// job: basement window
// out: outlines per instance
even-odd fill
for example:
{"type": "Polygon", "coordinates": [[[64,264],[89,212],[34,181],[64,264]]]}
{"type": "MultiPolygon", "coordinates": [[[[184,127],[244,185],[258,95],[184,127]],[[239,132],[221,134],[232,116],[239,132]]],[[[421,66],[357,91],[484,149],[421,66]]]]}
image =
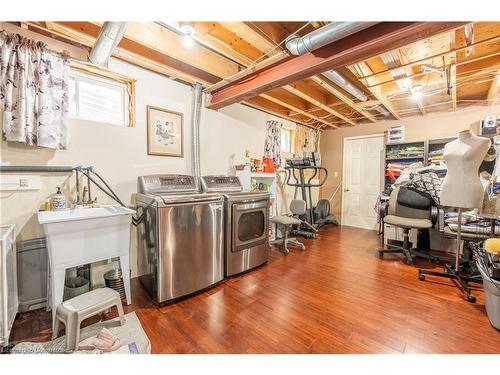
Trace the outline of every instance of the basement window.
{"type": "Polygon", "coordinates": [[[282,128],[281,131],[281,151],[285,153],[291,153],[293,152],[292,147],[292,130],[290,129],[282,128]]]}
{"type": "Polygon", "coordinates": [[[134,110],[133,106],[134,100],[134,81],[103,69],[92,67],[84,68],[80,67],[76,67],[72,65],[70,75],[70,85],[69,89],[70,93],[69,112],[71,118],[126,127],[134,125],[134,110]]]}

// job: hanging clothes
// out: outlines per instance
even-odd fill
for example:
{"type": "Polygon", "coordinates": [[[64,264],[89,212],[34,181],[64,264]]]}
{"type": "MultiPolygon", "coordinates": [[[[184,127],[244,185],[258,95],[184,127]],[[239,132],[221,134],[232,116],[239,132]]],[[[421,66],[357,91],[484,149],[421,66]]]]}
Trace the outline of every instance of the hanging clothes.
{"type": "Polygon", "coordinates": [[[34,41],[17,34],[13,34],[2,31],[0,35],[0,112],[2,116],[4,139],[9,142],[19,142],[28,145],[34,145],[56,149],[66,149],[68,144],[69,92],[69,61],[68,56],[48,49],[44,43],[34,41]]]}
{"type": "Polygon", "coordinates": [[[266,132],[264,154],[264,158],[268,158],[273,159],[276,167],[281,166],[281,133],[282,123],[272,120],[266,121],[266,132]]]}

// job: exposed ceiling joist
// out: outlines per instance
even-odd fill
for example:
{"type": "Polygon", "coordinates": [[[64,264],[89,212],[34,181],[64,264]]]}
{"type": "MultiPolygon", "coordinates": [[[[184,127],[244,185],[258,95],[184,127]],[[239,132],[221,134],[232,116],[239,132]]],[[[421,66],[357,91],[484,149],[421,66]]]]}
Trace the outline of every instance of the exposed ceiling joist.
{"type": "Polygon", "coordinates": [[[320,108],[325,111],[341,119],[352,126],[357,124],[352,120],[333,109],[328,106],[326,98],[323,94],[311,87],[309,87],[303,82],[298,82],[282,87],[288,91],[302,98],[315,106],[320,108]]]}
{"type": "MultiPolygon", "coordinates": [[[[469,46],[464,46],[456,48],[455,49],[443,52],[422,58],[397,67],[397,68],[401,68],[410,67],[424,63],[431,60],[445,56],[448,56],[453,54],[457,54],[460,52],[464,51],[469,48],[495,42],[500,40],[500,34],[492,37],[479,41],[469,46]]],[[[388,73],[393,69],[388,69],[386,70],[380,71],[371,74],[367,76],[363,77],[363,79],[378,76],[388,73]]]]}
{"type": "MultiPolygon", "coordinates": [[[[367,89],[375,99],[379,101],[390,113],[395,119],[401,119],[401,117],[389,101],[382,92],[381,87],[372,87],[367,89]]],[[[371,68],[364,62],[356,64],[349,69],[353,69],[358,75],[363,76],[371,74],[372,72],[371,68]]],[[[368,84],[372,84],[376,81],[376,77],[371,77],[366,80],[368,84]]]]}
{"type": "Polygon", "coordinates": [[[375,117],[368,111],[360,107],[351,99],[331,84],[325,79],[317,75],[310,78],[314,81],[314,82],[322,87],[346,104],[354,110],[368,119],[369,121],[374,122],[376,121],[375,117]]]}
{"type": "MultiPolygon", "coordinates": [[[[284,89],[311,104],[318,107],[327,112],[341,119],[351,125],[355,125],[355,122],[338,112],[332,109],[326,105],[326,99],[322,93],[318,90],[315,90],[314,87],[309,86],[303,82],[297,82],[292,85],[284,86],[284,89]]],[[[254,47],[251,47],[254,49],[240,49],[234,46],[233,47],[233,54],[231,54],[227,57],[234,58],[234,52],[240,55],[247,56],[251,50],[252,57],[262,58],[266,56],[254,47]]],[[[266,23],[247,23],[252,30],[262,38],[264,38],[258,31],[258,26],[253,24],[258,24],[262,27],[265,27],[266,23]]],[[[285,28],[281,28],[279,37],[285,37],[290,33],[285,28]]],[[[269,33],[270,28],[274,28],[277,26],[269,24],[266,29],[269,33]]],[[[262,61],[265,61],[275,58],[273,57],[262,61]]],[[[310,112],[309,107],[306,112],[310,112]]],[[[269,93],[270,97],[274,94],[269,93]]],[[[281,56],[279,54],[274,56],[281,56]]]]}
{"type": "Polygon", "coordinates": [[[196,44],[186,49],[183,44],[182,36],[156,23],[148,22],[131,22],[128,26],[125,35],[127,39],[132,40],[143,45],[209,73],[220,78],[230,76],[239,72],[243,67],[202,46],[196,44]]]}
{"type": "Polygon", "coordinates": [[[272,101],[270,101],[262,97],[256,97],[248,100],[242,103],[251,107],[273,115],[279,117],[283,118],[296,123],[313,128],[317,128],[309,122],[309,118],[301,115],[292,117],[289,114],[289,110],[278,104],[272,101]]]}
{"type": "Polygon", "coordinates": [[[380,23],[362,31],[318,49],[314,52],[295,57],[289,57],[280,63],[255,72],[244,79],[227,85],[215,92],[210,101],[209,108],[216,109],[244,100],[248,98],[328,70],[354,63],[386,51],[459,27],[464,24],[459,22],[388,22],[380,23]]]}
{"type": "Polygon", "coordinates": [[[279,50],[272,51],[275,47],[274,43],[266,39],[262,38],[262,36],[257,34],[251,27],[242,22],[222,22],[221,25],[234,33],[244,39],[263,53],[267,54],[268,52],[270,57],[274,54],[279,53],[279,50]]]}
{"type": "MultiPolygon", "coordinates": [[[[456,64],[457,60],[457,55],[455,53],[450,55],[450,63],[449,70],[450,68],[449,77],[449,82],[446,82],[449,84],[450,96],[451,94],[452,109],[455,110],[457,109],[457,68],[456,64]]],[[[456,35],[457,31],[450,33],[450,51],[456,49],[456,35]]]]}
{"type": "Polygon", "coordinates": [[[300,101],[292,101],[290,97],[283,94],[282,89],[272,90],[272,93],[261,94],[260,96],[268,100],[276,103],[300,114],[310,118],[324,124],[332,127],[337,128],[337,126],[332,122],[316,115],[308,112],[308,107],[300,104],[300,101]]]}
{"type": "MultiPolygon", "coordinates": [[[[113,52],[113,56],[136,65],[159,73],[164,75],[190,83],[198,82],[208,85],[218,81],[217,77],[202,70],[198,69],[157,51],[130,40],[125,37],[113,52]]],[[[87,47],[92,47],[100,30],[99,26],[91,23],[83,22],[77,22],[59,23],[47,22],[43,24],[30,22],[29,25],[33,31],[45,31],[60,37],[64,40],[78,43],[87,47]]]]}
{"type": "Polygon", "coordinates": [[[495,76],[489,88],[487,98],[489,105],[492,105],[497,103],[500,97],[500,70],[495,76]]]}

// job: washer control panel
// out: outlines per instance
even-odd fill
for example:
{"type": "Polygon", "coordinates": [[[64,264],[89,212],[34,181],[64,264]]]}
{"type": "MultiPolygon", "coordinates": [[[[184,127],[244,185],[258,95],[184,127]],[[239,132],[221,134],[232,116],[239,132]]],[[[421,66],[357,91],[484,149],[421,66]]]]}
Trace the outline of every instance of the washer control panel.
{"type": "Polygon", "coordinates": [[[240,192],[243,188],[240,181],[238,177],[234,176],[202,176],[201,179],[203,190],[206,192],[240,192]]]}
{"type": "Polygon", "coordinates": [[[199,186],[197,180],[194,176],[173,174],[156,174],[154,175],[139,176],[138,181],[138,192],[145,194],[169,194],[190,192],[194,193],[199,192],[199,186]]]}

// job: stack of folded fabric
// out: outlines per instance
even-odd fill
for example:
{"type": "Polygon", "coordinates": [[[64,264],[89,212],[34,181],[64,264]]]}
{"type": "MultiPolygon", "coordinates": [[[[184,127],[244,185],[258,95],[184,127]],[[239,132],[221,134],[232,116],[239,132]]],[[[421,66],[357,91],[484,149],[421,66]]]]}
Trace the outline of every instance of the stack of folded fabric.
{"type": "MultiPolygon", "coordinates": [[[[485,220],[481,217],[475,214],[471,211],[462,213],[461,227],[461,231],[465,233],[483,234],[487,234],[491,233],[491,220],[485,220]]],[[[444,214],[445,222],[452,231],[456,232],[458,229],[458,214],[449,212],[444,214]]],[[[495,224],[495,234],[500,236],[500,221],[496,219],[495,224]]]]}
{"type": "Polygon", "coordinates": [[[444,152],[444,148],[440,149],[429,152],[428,157],[428,162],[431,163],[436,164],[440,164],[440,162],[444,160],[443,158],[444,152]]]}

